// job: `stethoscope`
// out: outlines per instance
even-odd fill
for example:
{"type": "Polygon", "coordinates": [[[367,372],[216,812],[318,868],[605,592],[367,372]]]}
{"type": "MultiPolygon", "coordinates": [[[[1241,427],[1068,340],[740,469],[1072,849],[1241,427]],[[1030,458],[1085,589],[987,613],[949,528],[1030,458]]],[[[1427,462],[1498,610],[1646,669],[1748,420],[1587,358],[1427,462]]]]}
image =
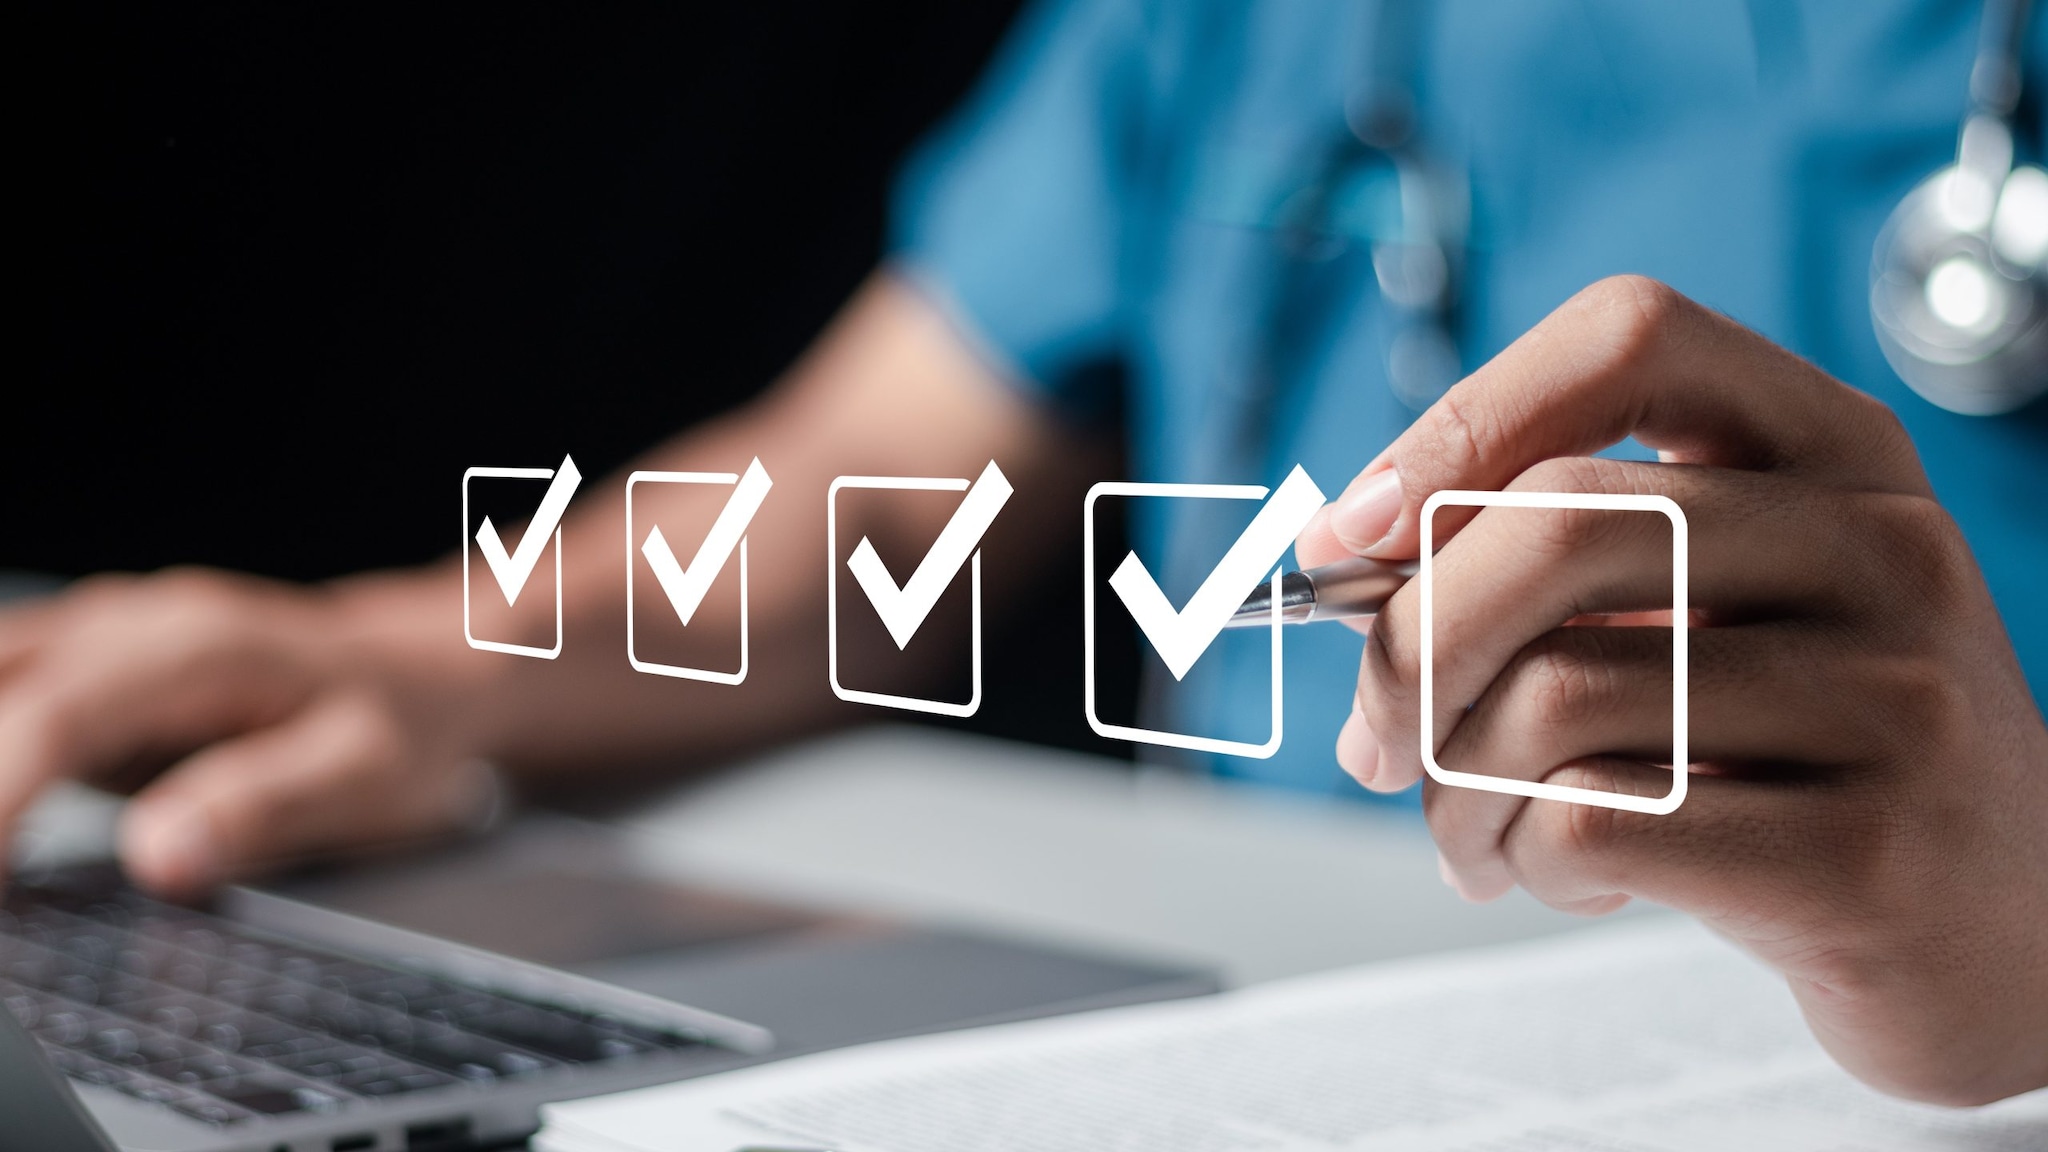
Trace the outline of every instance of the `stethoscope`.
{"type": "MultiPolygon", "coordinates": [[[[1984,417],[2011,412],[2048,392],[2048,173],[2035,164],[2015,164],[2012,119],[2021,94],[2022,54],[2031,0],[1986,0],[1955,162],[1928,176],[1896,206],[1875,243],[1871,265],[1869,309],[1879,344],[1893,369],[1919,396],[1951,412],[1984,417]]],[[[1426,408],[1461,375],[1456,339],[1470,194],[1461,172],[1433,161],[1415,142],[1415,59],[1421,40],[1416,6],[1388,1],[1380,6],[1364,88],[1346,111],[1347,129],[1324,174],[1293,202],[1300,209],[1281,221],[1284,248],[1297,252],[1318,237],[1336,233],[1331,208],[1347,180],[1364,168],[1390,174],[1398,209],[1371,236],[1372,265],[1391,333],[1383,355],[1387,384],[1413,412],[1426,408]]]]}
{"type": "Polygon", "coordinates": [[[1870,311],[1880,346],[1895,371],[1919,395],[1942,408],[1965,415],[1989,416],[2017,410],[2048,390],[2048,172],[2035,165],[2015,165],[2012,118],[2021,90],[2023,45],[2030,0],[1987,0],[1955,162],[1928,176],[1895,208],[1876,241],[1871,266],[1870,311]]]}

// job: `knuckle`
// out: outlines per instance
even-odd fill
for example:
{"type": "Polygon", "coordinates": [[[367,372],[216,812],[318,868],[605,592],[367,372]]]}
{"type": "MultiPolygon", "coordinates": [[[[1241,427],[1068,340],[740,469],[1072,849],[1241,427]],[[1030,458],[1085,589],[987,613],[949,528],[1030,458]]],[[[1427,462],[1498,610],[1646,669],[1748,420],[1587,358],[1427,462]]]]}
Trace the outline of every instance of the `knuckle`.
{"type": "Polygon", "coordinates": [[[1890,568],[1894,577],[1938,603],[1959,589],[1974,586],[1975,565],[1966,541],[1952,517],[1931,497],[1882,495],[1871,497],[1873,533],[1871,539],[1873,554],[1890,568]]]}
{"type": "Polygon", "coordinates": [[[1540,731],[1554,732],[1573,727],[1595,714],[1602,704],[1606,691],[1605,677],[1597,665],[1580,655],[1553,645],[1546,646],[1517,667],[1518,688],[1526,698],[1531,720],[1540,731]]]}
{"type": "Polygon", "coordinates": [[[1628,274],[1604,278],[1583,291],[1580,298],[1598,319],[1598,329],[1619,368],[1642,363],[1658,351],[1677,326],[1689,321],[1699,306],[1668,285],[1645,276],[1628,274]]]}
{"type": "MultiPolygon", "coordinates": [[[[1607,806],[1579,803],[1537,801],[1541,803],[1555,803],[1561,809],[1549,823],[1552,830],[1551,850],[1566,859],[1584,861],[1596,858],[1614,845],[1618,837],[1618,810],[1607,806]]],[[[1588,791],[1611,791],[1613,781],[1600,771],[1581,765],[1573,765],[1558,769],[1547,776],[1547,782],[1588,791]]]]}
{"type": "Polygon", "coordinates": [[[1553,554],[1571,554],[1598,545],[1616,529],[1616,515],[1606,510],[1585,508],[1546,508],[1535,511],[1532,544],[1543,552],[1553,554]]]}
{"type": "Polygon", "coordinates": [[[1415,623],[1399,610],[1385,610],[1376,616],[1369,633],[1364,668],[1368,676],[1382,687],[1396,689],[1406,695],[1420,682],[1420,652],[1415,631],[1415,623]]]}
{"type": "MultiPolygon", "coordinates": [[[[1605,508],[1540,507],[1532,509],[1488,509],[1489,513],[1503,513],[1534,524],[1528,543],[1543,554],[1569,554],[1585,548],[1645,539],[1667,531],[1663,518],[1605,508]]],[[[1623,462],[1590,457],[1558,457],[1533,465],[1508,486],[1512,490],[1537,493],[1576,494],[1634,493],[1656,489],[1657,479],[1623,462]]]]}
{"type": "Polygon", "coordinates": [[[1613,462],[1591,457],[1556,457],[1539,462],[1524,471],[1509,485],[1511,490],[1548,492],[1603,493],[1616,487],[1617,479],[1613,462]]]}
{"type": "Polygon", "coordinates": [[[1434,440],[1445,447],[1454,459],[1461,459],[1474,466],[1483,465],[1490,454],[1488,445],[1496,442],[1492,434],[1495,422],[1481,403],[1473,398],[1474,394],[1454,387],[1441,398],[1431,410],[1434,440]]]}

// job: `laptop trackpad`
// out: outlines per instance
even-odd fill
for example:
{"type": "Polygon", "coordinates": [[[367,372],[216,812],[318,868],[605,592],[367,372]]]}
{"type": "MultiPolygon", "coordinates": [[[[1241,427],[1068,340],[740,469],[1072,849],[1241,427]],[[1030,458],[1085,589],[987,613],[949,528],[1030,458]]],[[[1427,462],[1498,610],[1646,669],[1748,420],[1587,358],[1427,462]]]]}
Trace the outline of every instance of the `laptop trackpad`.
{"type": "Polygon", "coordinates": [[[1206,974],[1083,955],[972,933],[921,928],[886,919],[816,912],[649,876],[635,867],[610,833],[589,825],[546,817],[522,822],[487,841],[406,860],[306,874],[262,889],[301,902],[583,976],[767,1027],[782,1054],[969,1024],[1214,990],[1215,981],[1206,974]]]}

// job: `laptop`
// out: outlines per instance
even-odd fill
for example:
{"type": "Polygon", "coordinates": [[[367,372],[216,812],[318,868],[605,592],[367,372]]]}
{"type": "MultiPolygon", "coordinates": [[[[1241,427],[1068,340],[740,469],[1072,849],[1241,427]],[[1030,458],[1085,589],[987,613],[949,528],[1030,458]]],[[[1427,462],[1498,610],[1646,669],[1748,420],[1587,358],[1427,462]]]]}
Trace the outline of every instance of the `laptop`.
{"type": "MultiPolygon", "coordinates": [[[[491,840],[385,864],[303,874],[262,888],[229,888],[204,906],[166,903],[127,885],[110,863],[70,863],[26,871],[11,880],[0,908],[0,999],[10,1038],[0,1053],[7,1094],[40,1093],[0,1109],[0,1152],[77,1112],[90,1123],[70,1126],[129,1152],[433,1152],[504,1146],[534,1130],[541,1103],[606,1093],[875,1038],[1214,990],[1209,974],[892,921],[809,911],[641,874],[613,835],[572,820],[536,819],[491,840]],[[27,1044],[38,1050],[40,1072],[16,1071],[27,1044]],[[67,1082],[64,1094],[47,1092],[51,1074],[67,1082]]],[[[23,1148],[103,1147],[75,1135],[30,1138],[23,1148]]]]}

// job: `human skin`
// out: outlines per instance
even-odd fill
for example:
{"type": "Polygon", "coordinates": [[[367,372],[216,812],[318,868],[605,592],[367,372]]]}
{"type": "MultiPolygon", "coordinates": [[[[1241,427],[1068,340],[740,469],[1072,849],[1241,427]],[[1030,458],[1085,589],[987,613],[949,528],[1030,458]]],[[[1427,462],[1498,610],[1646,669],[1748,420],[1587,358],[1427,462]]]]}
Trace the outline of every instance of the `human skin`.
{"type": "MultiPolygon", "coordinates": [[[[1471,900],[1491,900],[1518,884],[1552,907],[1599,915],[1637,896],[1689,912],[1784,973],[1818,1039],[1850,1072],[1893,1094],[1950,1104],[1982,1103],[2048,1084],[2048,735],[1995,607],[1958,527],[1937,503],[1908,436],[1890,410],[1750,331],[1655,282],[1626,276],[1591,286],[1454,389],[1368,467],[1304,534],[1297,551],[1306,566],[1353,554],[1389,559],[1417,556],[1420,505],[1438,489],[1668,495],[1683,508],[1690,532],[1689,790],[1680,809],[1663,816],[1424,783],[1424,808],[1450,883],[1471,900]],[[1660,463],[1612,461],[1590,454],[1630,435],[1659,452],[1660,463]]],[[[1435,714],[1420,715],[1419,588],[1411,583],[1370,624],[1353,713],[1338,740],[1338,760],[1369,789],[1395,791],[1422,779],[1422,722],[1445,768],[1658,797],[1671,788],[1670,541],[1663,517],[1638,512],[1443,508],[1434,527],[1435,714]]]]}

